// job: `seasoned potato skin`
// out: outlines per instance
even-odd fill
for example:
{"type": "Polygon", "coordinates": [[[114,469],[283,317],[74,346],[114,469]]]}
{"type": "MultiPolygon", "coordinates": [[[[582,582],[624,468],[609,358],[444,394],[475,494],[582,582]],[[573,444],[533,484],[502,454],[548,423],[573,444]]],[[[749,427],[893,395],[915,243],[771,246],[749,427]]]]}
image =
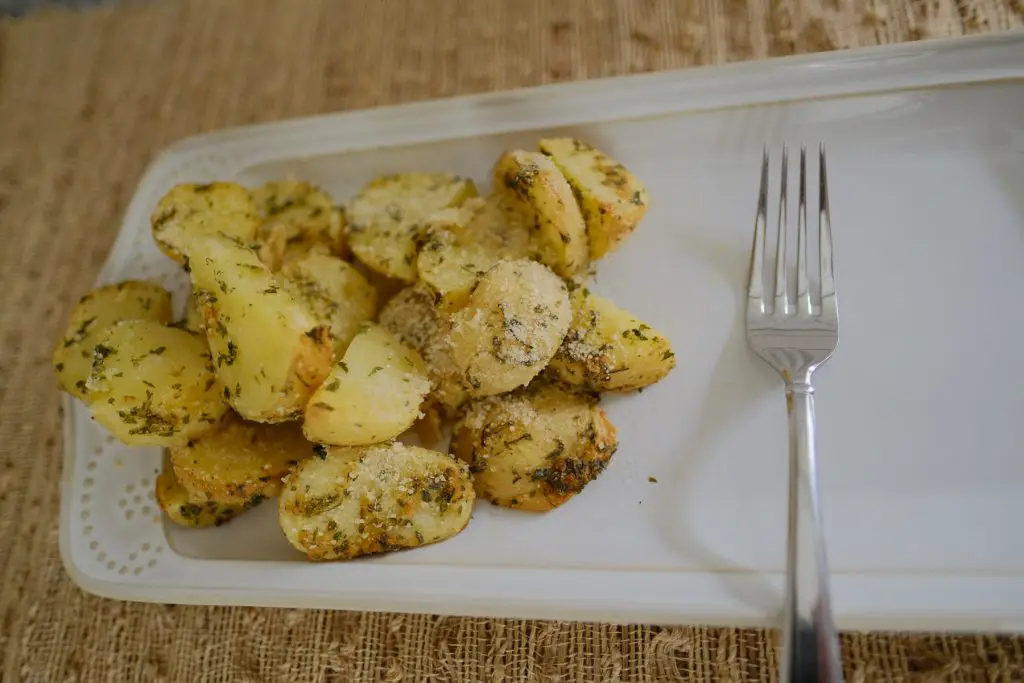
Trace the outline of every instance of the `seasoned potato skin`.
{"type": "Polygon", "coordinates": [[[654,383],[666,376],[676,365],[675,355],[667,338],[661,333],[617,306],[609,300],[591,293],[585,288],[578,288],[571,295],[573,320],[560,348],[548,367],[561,381],[592,391],[626,391],[638,389],[654,383]]]}
{"type": "Polygon", "coordinates": [[[551,158],[570,184],[581,208],[587,229],[591,260],[597,260],[614,250],[632,233],[646,213],[649,203],[649,195],[644,185],[621,164],[594,147],[578,139],[565,137],[542,139],[539,143],[540,150],[551,158]]]}
{"type": "Polygon", "coordinates": [[[444,540],[457,534],[468,524],[475,498],[471,475],[465,464],[445,454],[396,442],[357,448],[323,448],[319,455],[303,462],[288,476],[279,501],[279,522],[290,543],[313,560],[341,560],[419,546],[444,540]]]}
{"type": "Polygon", "coordinates": [[[256,240],[259,245],[259,257],[272,272],[276,272],[291,261],[305,257],[308,253],[317,253],[345,258],[348,253],[345,235],[345,215],[343,209],[334,205],[332,198],[323,190],[308,182],[288,180],[279,180],[266,183],[251,192],[261,222],[257,230],[256,240]]]}
{"type": "Polygon", "coordinates": [[[455,426],[451,447],[451,453],[471,465],[477,496],[499,506],[531,511],[547,511],[564,504],[601,473],[617,448],[616,430],[598,405],[596,395],[577,392],[551,384],[540,382],[512,393],[475,401],[467,407],[465,417],[455,426]]]}
{"type": "Polygon", "coordinates": [[[130,280],[121,283],[104,286],[90,292],[82,297],[71,311],[67,329],[56,345],[52,357],[53,366],[60,386],[63,390],[87,404],[90,402],[86,384],[92,368],[94,346],[110,326],[123,320],[143,319],[161,323],[169,323],[172,318],[171,296],[164,288],[154,282],[130,280]]]}
{"type": "Polygon", "coordinates": [[[192,501],[188,492],[177,480],[172,470],[167,468],[158,475],[155,485],[155,497],[159,506],[176,525],[191,528],[207,528],[226,524],[247,508],[240,505],[225,505],[212,500],[198,503],[192,501]]]}
{"type": "Polygon", "coordinates": [[[470,395],[479,397],[500,394],[526,384],[544,369],[561,344],[572,318],[566,284],[541,264],[528,260],[500,261],[481,278],[472,293],[466,306],[452,315],[451,346],[456,365],[463,373],[470,395]]]}
{"type": "Polygon", "coordinates": [[[190,238],[188,254],[192,284],[203,313],[207,338],[226,400],[243,418],[263,422],[278,422],[297,418],[315,387],[319,385],[329,372],[333,350],[328,329],[320,324],[281,284],[259,260],[252,249],[224,235],[207,235],[190,238]]]}
{"type": "Polygon", "coordinates": [[[213,367],[209,350],[202,338],[189,332],[148,320],[131,320],[118,323],[109,328],[94,348],[93,368],[86,385],[92,400],[89,407],[94,418],[122,442],[131,445],[176,446],[216,429],[227,411],[213,367]]]}
{"type": "Polygon", "coordinates": [[[170,258],[179,263],[184,263],[187,243],[193,236],[221,233],[247,244],[254,240],[259,222],[254,204],[248,191],[239,184],[231,182],[214,182],[201,184],[179,184],[162,197],[151,216],[151,230],[158,247],[170,258]]]}
{"type": "Polygon", "coordinates": [[[494,190],[525,216],[528,225],[533,225],[534,248],[540,261],[560,276],[568,278],[584,273],[589,266],[589,249],[585,223],[571,187],[557,166],[546,156],[537,152],[515,150],[506,153],[499,158],[494,170],[494,190]]]}

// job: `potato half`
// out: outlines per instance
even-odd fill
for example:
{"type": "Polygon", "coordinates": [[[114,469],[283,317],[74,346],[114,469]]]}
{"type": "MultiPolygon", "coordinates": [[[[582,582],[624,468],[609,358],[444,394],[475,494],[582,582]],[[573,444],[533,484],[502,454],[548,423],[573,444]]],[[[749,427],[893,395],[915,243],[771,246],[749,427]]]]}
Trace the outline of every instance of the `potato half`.
{"type": "Polygon", "coordinates": [[[609,300],[591,293],[585,288],[578,288],[571,294],[573,320],[562,344],[549,366],[560,380],[593,391],[624,391],[638,389],[657,382],[669,373],[676,365],[675,355],[668,340],[664,335],[617,306],[609,300]]]}
{"type": "Polygon", "coordinates": [[[539,147],[562,172],[576,195],[586,224],[591,259],[596,260],[618,247],[634,230],[646,213],[650,197],[643,184],[621,164],[583,141],[572,138],[550,138],[540,140],[539,147]]]}
{"type": "Polygon", "coordinates": [[[500,261],[480,279],[466,306],[452,315],[451,341],[453,358],[466,380],[470,395],[480,397],[506,392],[526,384],[544,369],[559,347],[569,326],[571,311],[565,283],[541,264],[528,260],[500,261]]]}
{"type": "Polygon", "coordinates": [[[580,393],[543,383],[534,385],[510,394],[478,400],[469,405],[463,418],[455,427],[451,448],[453,454],[471,464],[477,495],[500,506],[533,511],[546,511],[561,505],[577,494],[603,471],[617,447],[616,430],[598,404],[596,395],[580,393]]]}
{"type": "Polygon", "coordinates": [[[321,455],[304,461],[289,475],[279,501],[279,519],[281,527],[290,543],[313,560],[351,559],[358,556],[415,547],[444,540],[460,532],[469,522],[475,498],[471,477],[465,464],[445,454],[396,442],[360,448],[328,448],[321,455]]]}
{"type": "Polygon", "coordinates": [[[326,444],[355,446],[389,441],[410,427],[420,416],[420,406],[431,387],[423,360],[416,351],[402,343],[399,338],[379,325],[369,324],[353,340],[341,361],[336,363],[329,377],[313,394],[305,411],[304,432],[309,440],[326,444]]]}
{"type": "Polygon", "coordinates": [[[292,260],[299,259],[312,252],[344,257],[347,251],[344,231],[345,227],[344,210],[334,205],[332,198],[321,189],[308,182],[287,180],[270,181],[253,190],[252,195],[261,223],[256,231],[260,258],[272,272],[276,272],[292,260]]]}
{"type": "Polygon", "coordinates": [[[231,182],[214,182],[202,184],[180,184],[171,189],[158,203],[151,217],[152,234],[159,248],[174,261],[184,264],[186,241],[193,236],[222,233],[248,244],[254,240],[259,222],[254,204],[248,191],[239,184],[231,182]]]}
{"type": "Polygon", "coordinates": [[[90,402],[86,385],[93,364],[93,348],[109,327],[115,323],[124,320],[142,319],[162,323],[169,323],[172,318],[171,296],[161,285],[146,281],[131,280],[101,287],[83,296],[72,310],[67,329],[56,345],[51,359],[60,388],[86,403],[90,402]]]}
{"type": "Polygon", "coordinates": [[[225,505],[212,500],[199,503],[193,502],[187,490],[179,483],[172,470],[167,468],[158,475],[155,485],[155,497],[159,506],[176,525],[192,528],[205,528],[224,525],[246,509],[243,505],[225,505]]]}
{"type": "Polygon", "coordinates": [[[403,173],[379,178],[369,183],[348,204],[346,213],[349,223],[349,238],[352,251],[363,264],[386,276],[410,283],[416,280],[416,242],[421,224],[437,211],[460,204],[468,198],[477,195],[472,181],[442,173],[403,173]]]}
{"type": "Polygon", "coordinates": [[[299,417],[308,398],[329,372],[333,350],[328,330],[288,292],[260,261],[252,249],[224,235],[205,235],[190,238],[187,251],[193,288],[204,315],[207,339],[214,358],[217,375],[223,386],[225,400],[244,418],[262,422],[278,422],[299,417]]]}
{"type": "Polygon", "coordinates": [[[121,321],[108,329],[93,349],[93,367],[86,385],[91,399],[90,407],[93,417],[123,443],[135,445],[177,446],[197,438],[217,427],[227,410],[212,364],[210,351],[202,338],[187,331],[148,320],[121,321]]]}

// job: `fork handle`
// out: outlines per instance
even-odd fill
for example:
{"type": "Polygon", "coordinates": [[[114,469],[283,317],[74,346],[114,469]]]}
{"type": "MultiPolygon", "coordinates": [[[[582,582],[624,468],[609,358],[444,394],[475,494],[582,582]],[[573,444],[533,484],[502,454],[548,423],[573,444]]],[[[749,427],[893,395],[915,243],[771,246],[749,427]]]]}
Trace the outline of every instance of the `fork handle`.
{"type": "Polygon", "coordinates": [[[814,391],[808,374],[807,381],[789,382],[785,388],[789,421],[790,462],[788,528],[787,579],[784,617],[781,683],[843,683],[838,635],[832,617],[826,555],[819,509],[815,441],[814,391]]]}

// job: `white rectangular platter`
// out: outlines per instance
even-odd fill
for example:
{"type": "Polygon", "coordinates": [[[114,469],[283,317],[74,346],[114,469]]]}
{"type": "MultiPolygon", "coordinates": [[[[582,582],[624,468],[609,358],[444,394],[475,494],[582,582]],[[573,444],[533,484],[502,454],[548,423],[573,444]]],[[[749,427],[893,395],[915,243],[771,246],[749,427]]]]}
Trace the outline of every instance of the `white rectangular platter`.
{"type": "Polygon", "coordinates": [[[164,524],[150,494],[161,452],[116,445],[79,406],[68,402],[60,543],[72,579],[91,592],[119,599],[636,622],[774,625],[781,602],[785,535],[787,440],[782,383],[746,346],[741,314],[762,146],[827,143],[841,320],[840,350],[818,376],[819,448],[822,496],[837,618],[843,628],[1024,630],[1024,359],[1019,352],[1024,320],[1024,39],[1020,34],[909,45],[554,86],[232,129],[186,140],[156,159],[139,186],[101,280],[154,277],[173,289],[181,305],[186,279],[152,245],[147,215],[174,182],[232,179],[248,184],[291,175],[318,183],[342,201],[375,175],[402,170],[445,170],[475,178],[483,189],[498,153],[555,132],[580,136],[617,157],[649,185],[652,208],[626,246],[600,263],[595,288],[664,331],[673,342],[680,365],[665,381],[640,394],[605,401],[622,443],[605,473],[572,502],[544,516],[479,506],[465,533],[436,546],[347,563],[309,563],[287,545],[276,524],[276,506],[269,503],[217,530],[189,531],[164,524]]]}

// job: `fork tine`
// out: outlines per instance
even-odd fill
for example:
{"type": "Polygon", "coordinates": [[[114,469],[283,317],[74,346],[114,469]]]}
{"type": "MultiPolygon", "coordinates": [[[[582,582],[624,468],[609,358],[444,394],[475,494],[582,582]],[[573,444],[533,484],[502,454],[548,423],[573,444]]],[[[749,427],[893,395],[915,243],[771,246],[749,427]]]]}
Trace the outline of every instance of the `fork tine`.
{"type": "Polygon", "coordinates": [[[767,204],[769,160],[768,149],[764,148],[763,155],[760,188],[749,272],[748,293],[748,311],[752,308],[758,313],[763,314],[765,310],[763,293],[763,264],[764,256],[767,204]]]}
{"type": "Polygon", "coordinates": [[[797,300],[796,305],[797,313],[810,315],[812,312],[807,271],[806,189],[806,148],[801,144],[800,157],[799,198],[797,224],[797,300]]]}
{"type": "Polygon", "coordinates": [[[790,312],[786,283],[786,235],[788,218],[787,214],[788,176],[788,147],[784,145],[782,152],[780,198],[778,218],[775,287],[775,294],[774,313],[785,315],[790,312]]]}
{"type": "Polygon", "coordinates": [[[835,297],[836,293],[833,266],[833,247],[827,184],[826,157],[824,144],[820,144],[819,149],[819,230],[820,272],[823,313],[836,313],[836,304],[835,297]]]}

